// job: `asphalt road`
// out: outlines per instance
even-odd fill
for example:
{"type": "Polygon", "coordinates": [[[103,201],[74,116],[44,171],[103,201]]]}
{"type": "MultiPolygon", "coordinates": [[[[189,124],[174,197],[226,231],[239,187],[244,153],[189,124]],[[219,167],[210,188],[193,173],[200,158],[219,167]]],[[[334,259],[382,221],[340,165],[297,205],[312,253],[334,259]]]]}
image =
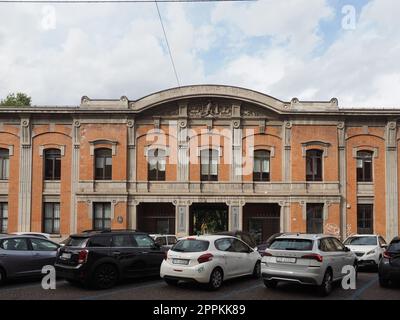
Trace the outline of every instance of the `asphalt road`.
{"type": "Polygon", "coordinates": [[[225,282],[222,288],[215,292],[211,292],[193,283],[182,283],[175,287],[169,286],[157,277],[125,281],[112,289],[99,291],[85,289],[78,286],[73,286],[63,280],[57,281],[56,290],[46,290],[42,289],[40,281],[37,280],[10,282],[0,288],[0,300],[30,300],[34,299],[55,300],[153,300],[185,300],[189,299],[198,300],[280,300],[303,299],[326,299],[349,300],[400,300],[400,286],[384,289],[379,286],[376,272],[359,272],[356,290],[344,290],[337,284],[332,294],[326,298],[319,297],[314,287],[306,287],[294,284],[286,284],[282,283],[274,290],[266,289],[262,281],[247,277],[225,282]]]}

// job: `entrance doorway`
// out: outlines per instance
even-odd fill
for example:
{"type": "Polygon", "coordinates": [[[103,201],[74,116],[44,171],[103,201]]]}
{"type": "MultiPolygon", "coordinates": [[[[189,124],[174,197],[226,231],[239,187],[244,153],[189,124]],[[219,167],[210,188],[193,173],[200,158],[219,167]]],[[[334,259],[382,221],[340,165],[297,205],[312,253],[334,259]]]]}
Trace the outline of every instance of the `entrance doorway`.
{"type": "Polygon", "coordinates": [[[252,204],[246,204],[243,209],[243,229],[248,232],[252,234],[258,244],[265,242],[270,236],[276,233],[280,233],[280,206],[277,204],[267,204],[256,203],[252,204]]]}
{"type": "Polygon", "coordinates": [[[171,203],[139,203],[137,210],[137,226],[138,230],[152,234],[175,234],[175,206],[171,203]]]}
{"type": "Polygon", "coordinates": [[[228,230],[228,206],[224,204],[212,204],[196,203],[191,205],[190,210],[190,224],[189,229],[191,235],[210,234],[228,230]]]}

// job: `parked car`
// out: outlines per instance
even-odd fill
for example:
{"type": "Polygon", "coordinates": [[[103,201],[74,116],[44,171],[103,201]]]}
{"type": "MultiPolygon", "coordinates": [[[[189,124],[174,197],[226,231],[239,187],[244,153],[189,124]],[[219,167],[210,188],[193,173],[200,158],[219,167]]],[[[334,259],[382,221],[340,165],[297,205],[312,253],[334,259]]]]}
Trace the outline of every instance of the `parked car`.
{"type": "Polygon", "coordinates": [[[215,290],[221,287],[224,280],[247,275],[252,275],[259,278],[260,272],[260,263],[261,257],[258,252],[253,249],[240,239],[231,236],[219,235],[205,235],[201,236],[186,237],[179,241],[168,251],[166,259],[162,263],[160,271],[160,275],[168,285],[176,285],[180,280],[185,281],[194,281],[200,283],[207,284],[210,289],[215,290]]]}
{"type": "Polygon", "coordinates": [[[379,280],[380,286],[384,287],[388,287],[392,282],[396,281],[400,281],[400,237],[395,237],[390,243],[387,249],[383,254],[383,256],[379,264],[378,272],[379,276],[379,280]]]}
{"type": "Polygon", "coordinates": [[[260,254],[262,256],[264,255],[265,251],[276,238],[284,234],[285,233],[276,233],[272,235],[271,235],[266,241],[258,245],[257,246],[256,248],[257,250],[260,254]]]}
{"type": "Polygon", "coordinates": [[[11,279],[25,277],[31,277],[40,276],[43,266],[48,265],[54,265],[56,255],[59,245],[51,241],[33,236],[5,235],[0,235],[0,285],[7,279],[11,279]]]}
{"type": "Polygon", "coordinates": [[[46,233],[32,232],[15,232],[11,234],[18,235],[34,236],[50,240],[51,238],[50,234],[46,233]]]}
{"type": "Polygon", "coordinates": [[[256,248],[257,243],[253,236],[250,233],[238,230],[234,231],[226,231],[215,233],[215,235],[226,235],[238,238],[245,242],[247,244],[252,248],[256,248]]]}
{"type": "Polygon", "coordinates": [[[279,281],[299,283],[306,285],[317,285],[321,294],[325,296],[330,294],[332,290],[332,282],[343,279],[342,268],[346,265],[350,265],[357,268],[357,256],[352,252],[337,239],[333,236],[309,234],[300,234],[283,235],[275,239],[267,250],[262,259],[261,273],[264,283],[267,288],[275,288],[279,281]]]}
{"type": "Polygon", "coordinates": [[[162,247],[170,249],[178,240],[176,236],[175,235],[163,234],[150,234],[150,237],[152,237],[154,241],[162,247]]]}
{"type": "Polygon", "coordinates": [[[358,259],[358,267],[367,266],[373,266],[378,267],[379,262],[381,259],[386,248],[387,248],[387,244],[383,237],[379,235],[372,235],[361,234],[357,235],[354,235],[347,238],[344,243],[351,251],[355,253],[358,259]]]}
{"type": "Polygon", "coordinates": [[[158,275],[165,254],[149,235],[146,233],[129,230],[105,230],[103,231],[93,231],[72,235],[68,239],[63,247],[60,248],[55,264],[58,276],[72,283],[80,283],[94,288],[103,289],[109,288],[115,285],[119,280],[124,278],[141,277],[145,275],[158,275]]]}

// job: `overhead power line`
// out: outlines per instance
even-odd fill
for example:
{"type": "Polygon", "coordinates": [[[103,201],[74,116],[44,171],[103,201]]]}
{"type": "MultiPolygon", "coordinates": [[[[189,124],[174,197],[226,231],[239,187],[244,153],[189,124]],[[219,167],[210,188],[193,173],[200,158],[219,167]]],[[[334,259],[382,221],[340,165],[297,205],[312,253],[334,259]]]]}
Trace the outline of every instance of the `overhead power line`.
{"type": "Polygon", "coordinates": [[[177,71],[175,65],[173,57],[169,43],[165,29],[161,15],[157,1],[155,1],[155,4],[156,6],[159,19],[163,32],[166,43],[168,50],[172,66],[174,72],[178,87],[180,87],[180,83],[177,71]]]}
{"type": "Polygon", "coordinates": [[[0,0],[0,3],[22,3],[45,4],[89,4],[94,3],[92,4],[107,3],[190,3],[213,2],[253,2],[258,0],[75,0],[77,1],[71,0],[0,0]]]}

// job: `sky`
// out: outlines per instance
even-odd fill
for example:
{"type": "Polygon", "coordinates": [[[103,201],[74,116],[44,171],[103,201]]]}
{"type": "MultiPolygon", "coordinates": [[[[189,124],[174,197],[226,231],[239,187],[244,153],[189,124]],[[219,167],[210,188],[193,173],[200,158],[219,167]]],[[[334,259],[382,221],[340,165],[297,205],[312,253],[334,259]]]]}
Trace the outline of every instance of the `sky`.
{"type": "MultiPolygon", "coordinates": [[[[294,97],[304,100],[330,100],[333,96],[338,98],[340,107],[400,107],[400,0],[260,0],[251,2],[163,3],[159,5],[181,85],[204,84],[219,84],[239,86],[258,91],[288,102],[294,97]]],[[[123,4],[0,4],[0,99],[12,92],[25,92],[31,96],[33,105],[79,105],[81,96],[99,99],[117,99],[125,94],[132,101],[154,92],[177,86],[155,4],[150,2],[123,4]]]]}

